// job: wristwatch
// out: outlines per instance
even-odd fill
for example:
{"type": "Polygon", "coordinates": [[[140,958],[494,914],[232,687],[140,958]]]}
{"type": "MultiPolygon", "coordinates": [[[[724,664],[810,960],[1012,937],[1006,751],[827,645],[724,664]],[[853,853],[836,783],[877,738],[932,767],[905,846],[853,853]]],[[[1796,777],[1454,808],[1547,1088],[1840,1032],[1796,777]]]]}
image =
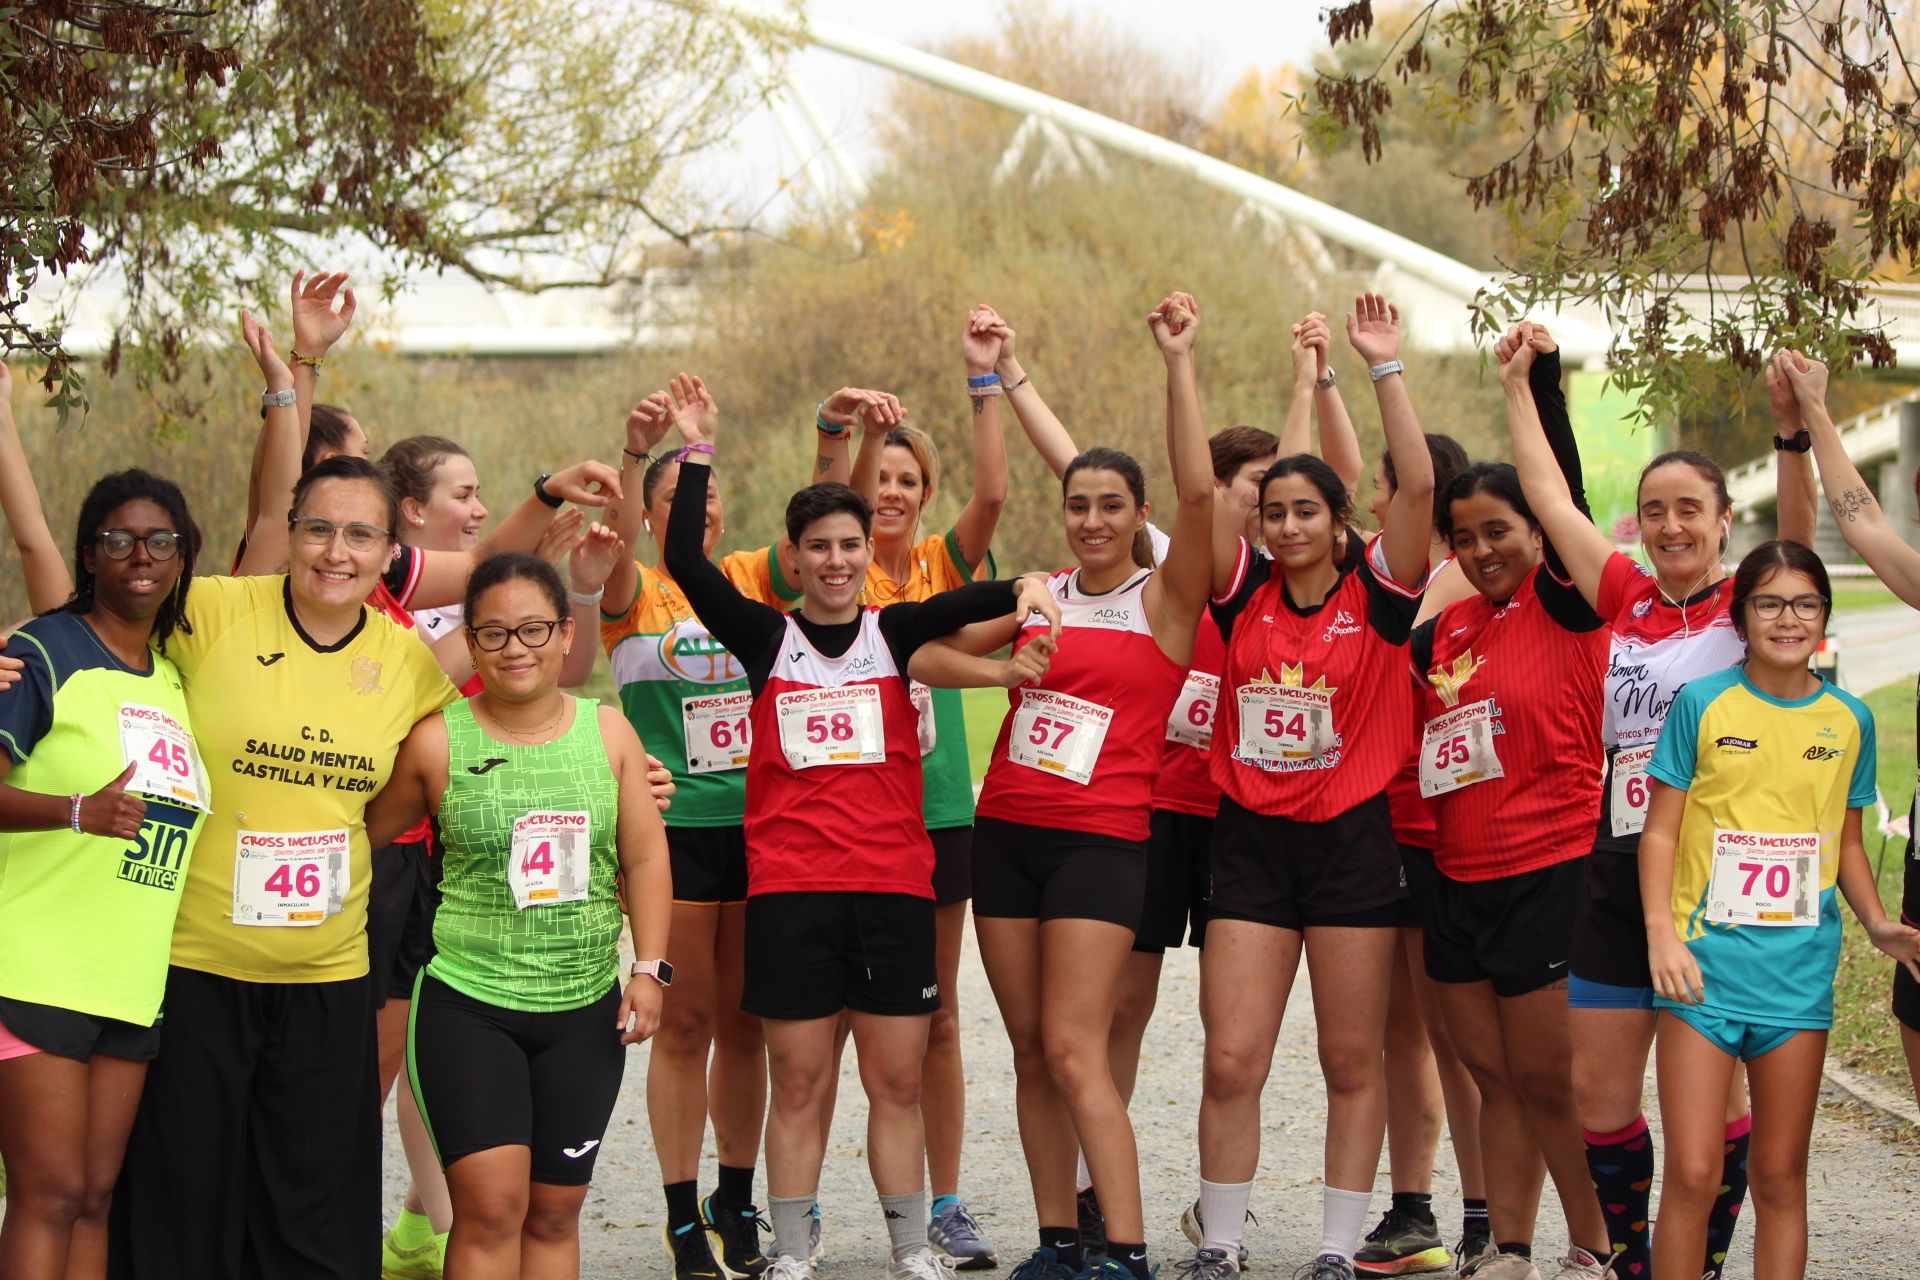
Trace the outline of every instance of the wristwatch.
{"type": "Polygon", "coordinates": [[[1370,366],[1369,373],[1371,380],[1377,383],[1386,377],[1396,373],[1403,373],[1405,367],[1402,361],[1396,359],[1370,366]]]}
{"type": "Polygon", "coordinates": [[[653,978],[663,987],[671,986],[673,981],[673,966],[663,958],[654,960],[636,961],[630,966],[630,977],[636,977],[644,974],[653,978]]]}
{"type": "Polygon", "coordinates": [[[534,482],[533,489],[534,495],[544,504],[550,508],[557,509],[564,505],[564,500],[558,496],[548,492],[545,486],[547,481],[552,478],[552,472],[541,473],[534,482]]]}
{"type": "Polygon", "coordinates": [[[1326,390],[1335,386],[1337,382],[1336,371],[1330,367],[1324,377],[1316,379],[1313,385],[1316,390],[1326,390]]]}
{"type": "Polygon", "coordinates": [[[1812,445],[1810,430],[1804,427],[1791,437],[1783,437],[1777,434],[1773,438],[1773,444],[1776,451],[1803,453],[1808,452],[1812,445]]]}
{"type": "Polygon", "coordinates": [[[262,391],[261,402],[263,407],[289,407],[294,405],[296,400],[295,391],[291,388],[278,391],[262,391]]]}

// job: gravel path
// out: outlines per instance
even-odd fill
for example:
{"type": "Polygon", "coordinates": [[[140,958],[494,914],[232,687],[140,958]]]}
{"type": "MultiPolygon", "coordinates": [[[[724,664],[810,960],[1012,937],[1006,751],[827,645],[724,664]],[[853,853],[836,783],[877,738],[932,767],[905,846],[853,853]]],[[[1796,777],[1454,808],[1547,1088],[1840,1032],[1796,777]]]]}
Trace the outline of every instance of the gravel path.
{"type": "MultiPolygon", "coordinates": [[[[1920,1266],[1920,1148],[1855,1107],[1824,1106],[1814,1137],[1810,1193],[1812,1229],[1810,1277],[1855,1280],[1911,1280],[1920,1266]]],[[[1177,1216],[1195,1194],[1198,1172],[1194,1141],[1201,1055],[1197,952],[1169,955],[1132,1109],[1140,1149],[1150,1248],[1167,1276],[1184,1245],[1177,1216]]],[[[1310,994],[1302,973],[1265,1095],[1263,1156],[1248,1237],[1252,1275],[1289,1278],[1319,1239],[1319,1170],[1324,1104],[1313,1044],[1310,994]]],[[[971,1121],[962,1192],[1003,1259],[999,1276],[1032,1247],[1034,1224],[1014,1119],[1010,1054],[970,937],[960,982],[971,1121]]],[[[663,1204],[644,1108],[645,1047],[632,1051],[621,1097],[583,1216],[583,1277],[670,1276],[659,1238],[663,1204]]],[[[885,1276],[885,1236],[864,1162],[865,1108],[849,1051],[821,1189],[825,1231],[820,1276],[885,1276]]],[[[1458,1186],[1444,1145],[1435,1182],[1436,1211],[1443,1224],[1458,1224],[1458,1186]]],[[[1540,1252],[1558,1254],[1566,1235],[1549,1186],[1541,1217],[1540,1252]]],[[[1751,1277],[1750,1232],[1741,1233],[1728,1275],[1751,1277]]],[[[404,1188],[404,1168],[388,1168],[389,1219],[404,1188]]],[[[1383,1160],[1373,1212],[1382,1211],[1388,1186],[1383,1160]]],[[[702,1162],[702,1190],[711,1189],[712,1148],[702,1162]]],[[[399,1151],[389,1117],[389,1152],[399,1151]]]]}

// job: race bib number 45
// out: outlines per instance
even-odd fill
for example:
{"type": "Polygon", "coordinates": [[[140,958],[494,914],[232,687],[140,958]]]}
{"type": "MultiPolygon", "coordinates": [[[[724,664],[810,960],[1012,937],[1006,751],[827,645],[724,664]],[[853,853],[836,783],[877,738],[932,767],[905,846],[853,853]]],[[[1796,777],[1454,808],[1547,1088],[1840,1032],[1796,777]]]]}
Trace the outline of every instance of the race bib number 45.
{"type": "Polygon", "coordinates": [[[343,909],[350,885],[350,834],[343,830],[285,833],[240,831],[237,835],[234,867],[232,921],[238,926],[313,927],[343,909]]]}
{"type": "Polygon", "coordinates": [[[880,689],[872,684],[802,690],[779,695],[775,704],[781,748],[791,769],[800,770],[815,767],[883,762],[885,758],[884,721],[880,689]]]}
{"type": "Polygon", "coordinates": [[[1047,690],[1025,689],[1009,730],[1008,753],[1010,761],[1084,785],[1090,781],[1114,714],[1110,708],[1047,690]]]}
{"type": "Polygon", "coordinates": [[[136,766],[126,790],[204,811],[210,811],[210,795],[208,779],[190,731],[164,710],[126,703],[119,708],[118,719],[124,765],[136,766]]]}
{"type": "Polygon", "coordinates": [[[1718,829],[1713,835],[1713,860],[1705,917],[1717,923],[1756,926],[1813,926],[1819,922],[1821,882],[1821,837],[1816,833],[1765,833],[1718,829]]]}
{"type": "Polygon", "coordinates": [[[591,856],[591,816],[585,811],[545,811],[526,814],[514,821],[507,872],[516,910],[583,900],[588,897],[591,856]]]}

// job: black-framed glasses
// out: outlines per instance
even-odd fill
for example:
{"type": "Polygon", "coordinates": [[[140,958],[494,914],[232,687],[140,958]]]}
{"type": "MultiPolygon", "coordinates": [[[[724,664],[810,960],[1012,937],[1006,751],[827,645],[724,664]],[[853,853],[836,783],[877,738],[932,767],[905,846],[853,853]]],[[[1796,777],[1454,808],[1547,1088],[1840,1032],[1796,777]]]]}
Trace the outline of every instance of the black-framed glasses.
{"type": "Polygon", "coordinates": [[[155,531],[139,536],[125,529],[104,529],[95,534],[100,548],[109,559],[124,560],[130,557],[137,543],[144,545],[148,556],[155,561],[165,561],[173,558],[178,554],[183,538],[177,533],[165,530],[155,531]]]}
{"type": "Polygon", "coordinates": [[[289,523],[295,537],[309,545],[329,545],[337,534],[342,535],[349,549],[361,552],[370,551],[389,544],[391,537],[390,530],[364,522],[338,523],[318,516],[292,517],[289,523]]]}
{"type": "Polygon", "coordinates": [[[517,636],[522,644],[529,649],[542,647],[547,644],[559,623],[558,619],[529,621],[515,627],[491,626],[474,628],[471,632],[476,644],[483,651],[492,652],[502,650],[510,637],[517,636]]]}
{"type": "Polygon", "coordinates": [[[1756,617],[1765,620],[1778,618],[1785,608],[1791,607],[1795,616],[1802,621],[1813,621],[1819,619],[1827,610],[1829,603],[1826,598],[1815,594],[1805,594],[1789,599],[1775,595],[1757,595],[1749,597],[1747,603],[1756,617]]]}

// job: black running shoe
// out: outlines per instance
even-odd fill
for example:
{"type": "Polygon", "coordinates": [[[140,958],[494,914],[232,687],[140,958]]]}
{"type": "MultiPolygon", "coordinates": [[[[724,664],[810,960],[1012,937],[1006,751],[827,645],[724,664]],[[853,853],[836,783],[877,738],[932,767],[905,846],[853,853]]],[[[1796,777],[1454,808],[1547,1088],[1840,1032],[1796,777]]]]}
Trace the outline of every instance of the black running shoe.
{"type": "Polygon", "coordinates": [[[664,1246],[673,1262],[675,1280],[722,1280],[722,1274],[709,1246],[707,1234],[696,1221],[683,1227],[677,1232],[670,1227],[663,1226],[662,1238],[664,1246]]]}
{"type": "Polygon", "coordinates": [[[1079,1233],[1083,1256],[1089,1267],[1095,1259],[1105,1254],[1107,1241],[1103,1214],[1096,1192],[1091,1186],[1077,1193],[1077,1212],[1079,1233]]]}
{"type": "Polygon", "coordinates": [[[750,1204],[737,1208],[719,1200],[716,1192],[703,1198],[700,1203],[701,1220],[715,1248],[711,1248],[728,1280],[756,1280],[770,1265],[760,1246],[760,1233],[771,1229],[756,1206],[750,1204]]]}

